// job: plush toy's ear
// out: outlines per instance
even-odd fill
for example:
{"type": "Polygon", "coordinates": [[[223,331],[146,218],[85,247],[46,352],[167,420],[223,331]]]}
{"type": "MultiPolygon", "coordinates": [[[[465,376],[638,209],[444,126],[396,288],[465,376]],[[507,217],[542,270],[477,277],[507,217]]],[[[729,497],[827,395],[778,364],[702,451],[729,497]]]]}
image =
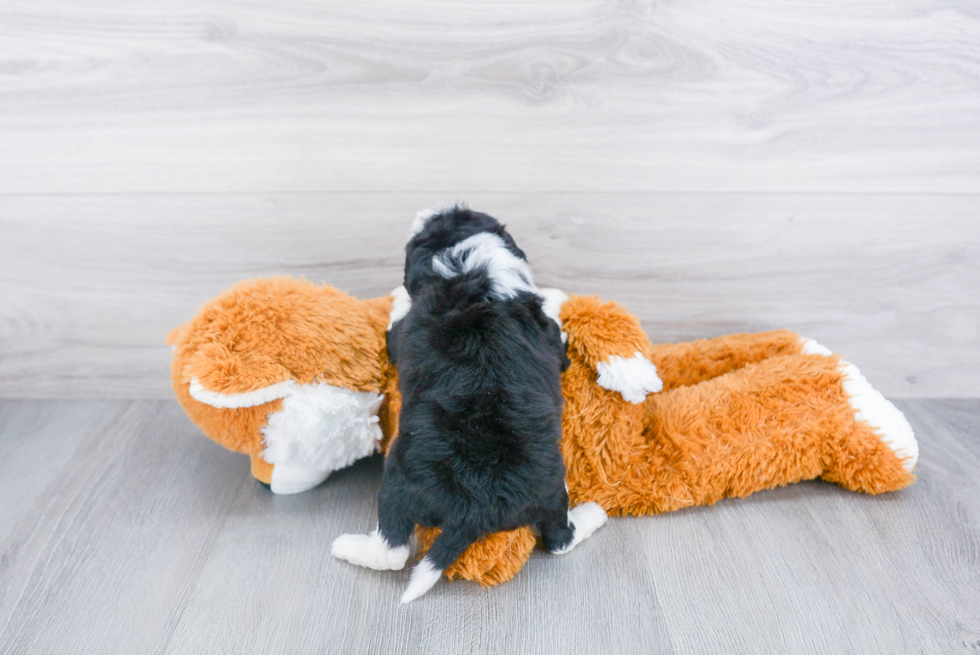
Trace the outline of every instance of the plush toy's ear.
{"type": "Polygon", "coordinates": [[[287,397],[299,387],[294,380],[288,380],[247,392],[227,394],[210,390],[203,386],[198,379],[194,377],[189,384],[189,394],[197,401],[217,408],[234,409],[258,406],[287,397]]]}
{"type": "Polygon", "coordinates": [[[187,324],[183,324],[177,327],[176,327],[169,332],[165,338],[164,343],[172,347],[176,347],[178,343],[185,339],[184,335],[187,324]]]}
{"type": "Polygon", "coordinates": [[[183,379],[191,385],[191,395],[201,402],[220,407],[243,407],[256,405],[286,396],[285,388],[289,383],[296,384],[291,373],[272,353],[258,349],[236,352],[223,343],[212,341],[199,346],[184,367],[182,373],[183,379]]]}

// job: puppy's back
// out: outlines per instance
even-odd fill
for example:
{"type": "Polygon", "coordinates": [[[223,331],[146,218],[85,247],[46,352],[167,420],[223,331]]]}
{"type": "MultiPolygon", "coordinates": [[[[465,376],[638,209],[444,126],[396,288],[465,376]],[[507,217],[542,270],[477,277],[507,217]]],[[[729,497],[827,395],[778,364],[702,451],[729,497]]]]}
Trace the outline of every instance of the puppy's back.
{"type": "Polygon", "coordinates": [[[421,435],[436,441],[456,441],[454,448],[480,451],[480,457],[492,457],[495,450],[531,448],[536,441],[553,442],[559,437],[561,408],[560,375],[567,363],[557,324],[545,316],[524,255],[499,223],[486,215],[462,212],[438,217],[409,244],[405,280],[412,288],[412,309],[388,338],[402,378],[403,406],[401,433],[421,435]]]}

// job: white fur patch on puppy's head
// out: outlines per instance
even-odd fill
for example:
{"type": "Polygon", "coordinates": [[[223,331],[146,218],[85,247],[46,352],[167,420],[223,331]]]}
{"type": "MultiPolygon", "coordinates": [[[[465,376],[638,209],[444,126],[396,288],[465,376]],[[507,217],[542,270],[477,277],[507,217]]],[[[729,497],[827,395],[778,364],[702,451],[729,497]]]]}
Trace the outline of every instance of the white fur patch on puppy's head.
{"type": "Polygon", "coordinates": [[[509,300],[522,291],[532,293],[536,292],[532,274],[527,262],[510,251],[498,235],[488,232],[481,232],[437,253],[432,260],[433,270],[439,275],[448,279],[477,270],[484,270],[491,283],[491,296],[498,300],[509,300]]]}
{"type": "Polygon", "coordinates": [[[453,202],[443,202],[421,210],[416,215],[411,228],[411,238],[423,231],[427,223],[434,217],[459,209],[465,208],[465,204],[459,201],[453,202]]]}

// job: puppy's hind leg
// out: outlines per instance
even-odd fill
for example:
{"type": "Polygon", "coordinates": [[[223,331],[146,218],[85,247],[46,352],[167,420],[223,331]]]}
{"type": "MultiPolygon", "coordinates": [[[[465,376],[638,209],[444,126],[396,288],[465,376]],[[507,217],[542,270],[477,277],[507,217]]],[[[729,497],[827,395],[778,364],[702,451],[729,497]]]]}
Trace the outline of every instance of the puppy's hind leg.
{"type": "Polygon", "coordinates": [[[423,595],[437,583],[444,569],[451,565],[479,536],[460,529],[446,528],[438,536],[429,550],[412,571],[410,582],[401,598],[401,603],[409,603],[423,595]]]}
{"type": "Polygon", "coordinates": [[[378,570],[399,570],[403,568],[409,555],[408,543],[414,526],[414,522],[397,514],[397,508],[390,507],[390,503],[386,503],[383,494],[379,504],[379,525],[374,531],[366,535],[345,534],[334,540],[330,551],[333,556],[358,565],[378,570]]]}
{"type": "Polygon", "coordinates": [[[589,502],[577,506],[571,510],[554,512],[544,521],[540,524],[540,528],[545,547],[553,554],[560,555],[568,552],[588,537],[606,522],[607,514],[597,503],[589,502]]]}

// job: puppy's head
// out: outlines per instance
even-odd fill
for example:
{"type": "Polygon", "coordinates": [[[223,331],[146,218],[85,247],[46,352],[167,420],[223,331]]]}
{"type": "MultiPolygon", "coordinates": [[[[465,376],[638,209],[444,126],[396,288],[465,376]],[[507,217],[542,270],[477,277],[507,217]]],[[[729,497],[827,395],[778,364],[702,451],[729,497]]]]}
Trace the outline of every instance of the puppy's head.
{"type": "Polygon", "coordinates": [[[448,278],[480,263],[490,262],[500,275],[508,278],[505,288],[517,288],[521,290],[533,290],[533,284],[525,255],[501,223],[487,214],[470,210],[466,205],[457,203],[438,206],[420,211],[412,224],[412,236],[406,247],[405,285],[410,295],[415,296],[428,279],[434,276],[448,278]]]}

